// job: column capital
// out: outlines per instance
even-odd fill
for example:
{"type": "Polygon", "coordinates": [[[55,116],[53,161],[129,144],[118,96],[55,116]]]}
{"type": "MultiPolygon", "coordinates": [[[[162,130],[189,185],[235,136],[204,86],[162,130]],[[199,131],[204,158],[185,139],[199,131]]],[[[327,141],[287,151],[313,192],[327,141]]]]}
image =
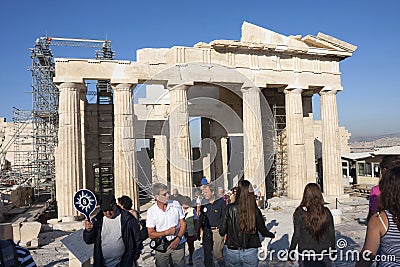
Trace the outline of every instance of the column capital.
{"type": "Polygon", "coordinates": [[[132,91],[134,86],[136,86],[136,84],[128,83],[115,83],[111,84],[111,86],[113,90],[122,91],[132,91]]]}
{"type": "Polygon", "coordinates": [[[343,90],[343,87],[336,87],[330,86],[326,86],[322,88],[319,93],[321,95],[331,94],[335,95],[339,92],[343,90]]]}
{"type": "Polygon", "coordinates": [[[83,83],[65,82],[57,84],[56,85],[59,90],[68,88],[69,89],[73,89],[79,91],[85,91],[86,89],[86,85],[83,83]]]}
{"type": "Polygon", "coordinates": [[[305,90],[301,88],[285,88],[284,91],[285,94],[303,94],[301,93],[305,90]]]}
{"type": "Polygon", "coordinates": [[[288,84],[285,89],[286,90],[293,90],[297,89],[306,90],[308,89],[308,85],[302,84],[295,83],[291,84],[288,84]]]}
{"type": "Polygon", "coordinates": [[[167,86],[166,86],[169,91],[178,90],[187,90],[192,86],[195,84],[191,83],[179,83],[181,84],[175,83],[168,83],[167,86]]]}
{"type": "Polygon", "coordinates": [[[260,93],[261,91],[258,87],[254,86],[243,86],[241,87],[241,91],[243,94],[250,93],[260,93]]]}

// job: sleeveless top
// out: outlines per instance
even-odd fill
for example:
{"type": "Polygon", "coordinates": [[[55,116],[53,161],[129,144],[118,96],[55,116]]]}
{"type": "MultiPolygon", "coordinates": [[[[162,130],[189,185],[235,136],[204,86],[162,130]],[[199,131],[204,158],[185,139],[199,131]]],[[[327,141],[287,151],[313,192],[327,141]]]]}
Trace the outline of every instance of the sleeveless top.
{"type": "Polygon", "coordinates": [[[185,219],[187,227],[186,226],[186,231],[188,234],[188,236],[192,236],[196,234],[197,232],[195,228],[194,221],[194,220],[198,220],[197,215],[197,214],[194,208],[190,207],[189,207],[185,213],[185,219]]]}
{"type": "MultiPolygon", "coordinates": [[[[387,267],[400,266],[400,232],[397,226],[393,220],[393,216],[388,210],[384,210],[388,219],[388,225],[387,232],[381,238],[380,247],[381,245],[381,252],[379,260],[378,266],[387,267]]],[[[386,226],[381,219],[385,229],[386,229],[386,226]]]]}

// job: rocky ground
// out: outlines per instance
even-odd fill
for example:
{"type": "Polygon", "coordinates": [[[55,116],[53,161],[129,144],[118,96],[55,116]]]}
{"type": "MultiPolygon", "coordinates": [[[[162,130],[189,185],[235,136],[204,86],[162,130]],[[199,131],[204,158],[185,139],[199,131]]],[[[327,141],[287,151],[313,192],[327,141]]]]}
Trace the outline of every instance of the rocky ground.
{"type": "MultiPolygon", "coordinates": [[[[365,220],[368,210],[368,202],[365,198],[357,197],[342,198],[337,203],[333,200],[328,206],[333,209],[337,208],[342,211],[342,222],[335,226],[338,250],[338,259],[333,266],[355,266],[350,257],[352,251],[359,251],[363,245],[366,229],[365,220]]],[[[281,255],[284,250],[288,248],[293,230],[292,219],[292,215],[299,202],[280,198],[271,200],[269,207],[262,211],[266,218],[267,228],[276,234],[276,238],[271,240],[270,239],[263,241],[263,250],[268,251],[265,255],[260,250],[260,256],[266,260],[260,261],[259,266],[291,266],[288,261],[283,260],[281,255]]],[[[71,230],[77,230],[83,227],[83,223],[82,222],[67,226],[58,226],[51,232],[41,233],[39,237],[41,246],[37,249],[30,250],[38,266],[50,267],[51,266],[68,266],[68,258],[69,254],[68,250],[60,241],[72,232],[71,230]]],[[[154,266],[154,259],[153,254],[149,247],[149,241],[147,240],[143,253],[139,261],[139,266],[154,266]]],[[[195,242],[194,266],[203,266],[203,251],[200,241],[195,242]]]]}

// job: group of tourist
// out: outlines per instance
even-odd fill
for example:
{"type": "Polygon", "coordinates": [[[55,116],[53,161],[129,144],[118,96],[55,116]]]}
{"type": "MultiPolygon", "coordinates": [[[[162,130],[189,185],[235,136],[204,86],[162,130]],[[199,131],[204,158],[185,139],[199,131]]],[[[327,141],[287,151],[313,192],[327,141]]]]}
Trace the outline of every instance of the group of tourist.
{"type": "MultiPolygon", "coordinates": [[[[214,259],[221,266],[258,266],[258,249],[261,245],[260,234],[264,237],[274,238],[276,236],[266,228],[264,218],[258,206],[254,186],[247,180],[241,180],[228,197],[211,183],[204,183],[201,188],[201,192],[195,192],[194,200],[182,195],[175,188],[171,196],[166,185],[158,183],[153,185],[155,204],[148,209],[146,224],[151,248],[155,250],[155,266],[185,266],[184,258],[185,244],[188,243],[189,257],[188,265],[193,265],[194,240],[201,240],[204,251],[204,266],[215,266],[214,259]]],[[[131,209],[132,201],[129,197],[124,196],[118,199],[118,206],[113,196],[103,196],[100,205],[102,211],[91,221],[85,221],[84,241],[88,243],[94,243],[94,266],[135,266],[143,247],[139,229],[139,215],[137,211],[125,211],[131,209]]],[[[368,266],[381,255],[395,255],[395,259],[389,262],[379,261],[377,266],[400,266],[400,156],[384,156],[381,165],[382,176],[379,185],[379,196],[371,199],[371,208],[365,243],[356,266],[368,266]]],[[[300,205],[295,210],[293,216],[294,231],[287,255],[289,262],[298,261],[299,266],[332,266],[332,253],[336,253],[336,243],[333,216],[325,204],[319,184],[310,183],[306,185],[300,205]],[[315,253],[310,257],[309,251],[315,253]]]]}

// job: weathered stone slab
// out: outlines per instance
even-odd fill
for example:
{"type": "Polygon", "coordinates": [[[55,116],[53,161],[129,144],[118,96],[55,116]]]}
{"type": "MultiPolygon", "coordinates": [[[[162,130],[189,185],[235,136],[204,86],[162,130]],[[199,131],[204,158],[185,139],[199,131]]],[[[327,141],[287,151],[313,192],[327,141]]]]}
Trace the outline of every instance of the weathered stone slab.
{"type": "Polygon", "coordinates": [[[30,245],[31,247],[34,242],[33,243],[30,241],[34,240],[37,240],[41,227],[41,223],[37,222],[24,222],[21,224],[20,231],[21,241],[20,241],[23,245],[26,244],[31,243],[30,245]]]}

